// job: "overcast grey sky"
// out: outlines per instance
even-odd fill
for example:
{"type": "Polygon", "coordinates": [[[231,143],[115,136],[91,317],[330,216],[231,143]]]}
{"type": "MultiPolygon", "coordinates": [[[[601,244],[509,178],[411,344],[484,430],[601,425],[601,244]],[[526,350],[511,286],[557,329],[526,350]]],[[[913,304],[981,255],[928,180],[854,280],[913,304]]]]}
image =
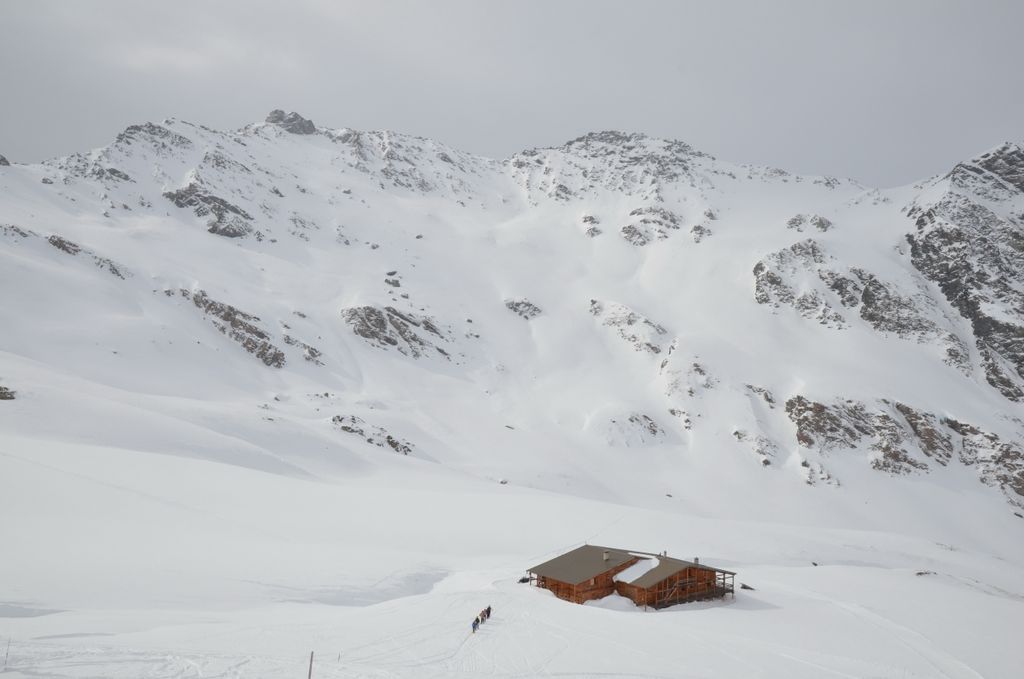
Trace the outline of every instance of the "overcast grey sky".
{"type": "Polygon", "coordinates": [[[431,137],[468,151],[501,158],[523,148],[557,144],[591,130],[618,129],[680,139],[727,160],[775,165],[797,172],[851,176],[871,185],[888,186],[925,178],[1001,141],[1024,139],[1024,80],[1021,51],[1024,2],[1006,1],[771,2],[519,1],[286,1],[0,0],[0,152],[13,161],[31,161],[104,145],[128,124],[177,117],[223,129],[262,119],[271,108],[295,110],[324,126],[395,130],[431,137]]]}

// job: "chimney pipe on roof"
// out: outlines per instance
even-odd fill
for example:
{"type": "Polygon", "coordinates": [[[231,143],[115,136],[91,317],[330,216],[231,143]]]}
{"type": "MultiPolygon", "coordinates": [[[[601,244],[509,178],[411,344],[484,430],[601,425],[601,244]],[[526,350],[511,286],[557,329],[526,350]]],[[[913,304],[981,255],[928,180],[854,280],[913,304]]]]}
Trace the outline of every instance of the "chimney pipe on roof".
{"type": "Polygon", "coordinates": [[[699,557],[694,557],[694,563],[699,565],[699,557]]]}
{"type": "Polygon", "coordinates": [[[609,552],[608,550],[604,550],[603,553],[603,559],[604,561],[608,561],[609,559],[609,552]]]}

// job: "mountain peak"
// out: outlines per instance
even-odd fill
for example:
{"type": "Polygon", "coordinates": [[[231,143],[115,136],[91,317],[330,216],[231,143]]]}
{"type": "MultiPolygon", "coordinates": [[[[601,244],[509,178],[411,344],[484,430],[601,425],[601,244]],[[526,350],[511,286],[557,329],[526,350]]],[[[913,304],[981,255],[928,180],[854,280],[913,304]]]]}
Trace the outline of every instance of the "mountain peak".
{"type": "Polygon", "coordinates": [[[561,148],[588,156],[604,157],[610,154],[646,157],[655,157],[672,156],[678,158],[689,156],[706,156],[683,141],[653,137],[641,132],[625,132],[617,130],[606,130],[588,133],[565,143],[561,148]]]}
{"type": "Polygon", "coordinates": [[[286,131],[293,134],[302,134],[306,135],[316,133],[316,125],[310,120],[293,111],[286,114],[282,109],[274,109],[267,116],[264,122],[277,125],[286,131]]]}

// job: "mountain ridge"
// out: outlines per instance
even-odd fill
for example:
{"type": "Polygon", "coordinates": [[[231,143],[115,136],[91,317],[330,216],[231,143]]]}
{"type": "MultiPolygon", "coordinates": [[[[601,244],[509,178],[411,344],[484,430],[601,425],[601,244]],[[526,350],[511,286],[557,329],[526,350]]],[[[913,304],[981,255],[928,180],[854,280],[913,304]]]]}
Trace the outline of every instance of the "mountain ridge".
{"type": "MultiPolygon", "coordinates": [[[[51,374],[37,386],[59,403],[62,372],[139,395],[173,393],[199,419],[206,393],[231,394],[238,409],[230,417],[247,446],[281,456],[282,436],[264,428],[277,421],[307,450],[284,454],[288,465],[327,475],[387,450],[542,488],[563,488],[565,479],[535,474],[550,454],[567,461],[592,448],[623,457],[633,450],[661,451],[656,473],[673,479],[723,452],[752,484],[764,474],[781,473],[805,485],[874,487],[878,478],[925,477],[956,486],[969,476],[999,491],[1014,511],[1024,510],[1024,279],[1024,152],[1014,143],[999,144],[940,175],[898,189],[869,189],[852,180],[796,175],[774,168],[727,163],[677,141],[613,131],[589,133],[556,147],[525,150],[502,160],[485,159],[418,136],[320,127],[297,113],[274,110],[265,120],[227,133],[176,119],[127,127],[109,146],[32,165],[9,165],[1,169],[0,242],[4,259],[4,325],[18,329],[0,348],[16,368],[3,376],[18,408],[33,409],[39,364],[51,374]],[[72,338],[50,341],[34,329],[43,324],[72,338]],[[508,457],[523,444],[535,449],[519,461],[508,457]],[[453,424],[472,412],[464,432],[453,424]]],[[[95,422],[70,422],[64,435],[106,440],[100,423],[118,419],[119,399],[100,398],[108,412],[95,422]]],[[[567,484],[604,489],[601,466],[567,484]]],[[[37,425],[9,421],[18,432],[40,434],[37,425]]],[[[180,447],[203,435],[171,432],[180,447]]]]}

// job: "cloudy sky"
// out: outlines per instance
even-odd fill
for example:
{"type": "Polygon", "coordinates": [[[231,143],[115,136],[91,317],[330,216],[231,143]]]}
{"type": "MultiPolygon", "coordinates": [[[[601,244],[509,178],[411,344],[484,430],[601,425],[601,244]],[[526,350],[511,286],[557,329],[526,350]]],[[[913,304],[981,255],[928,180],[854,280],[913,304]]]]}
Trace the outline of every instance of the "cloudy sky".
{"type": "Polygon", "coordinates": [[[576,0],[313,1],[259,2],[254,0],[146,2],[142,0],[1,0],[0,11],[0,153],[23,163],[104,145],[128,124],[174,116],[224,129],[262,119],[271,108],[294,109],[322,126],[393,130],[432,137],[468,151],[501,158],[523,148],[558,144],[591,130],[621,129],[680,139],[727,160],[775,165],[797,172],[850,176],[875,186],[893,186],[929,176],[1002,141],[1024,139],[1024,78],[1020,45],[1024,1],[867,1],[680,2],[576,0]]]}

